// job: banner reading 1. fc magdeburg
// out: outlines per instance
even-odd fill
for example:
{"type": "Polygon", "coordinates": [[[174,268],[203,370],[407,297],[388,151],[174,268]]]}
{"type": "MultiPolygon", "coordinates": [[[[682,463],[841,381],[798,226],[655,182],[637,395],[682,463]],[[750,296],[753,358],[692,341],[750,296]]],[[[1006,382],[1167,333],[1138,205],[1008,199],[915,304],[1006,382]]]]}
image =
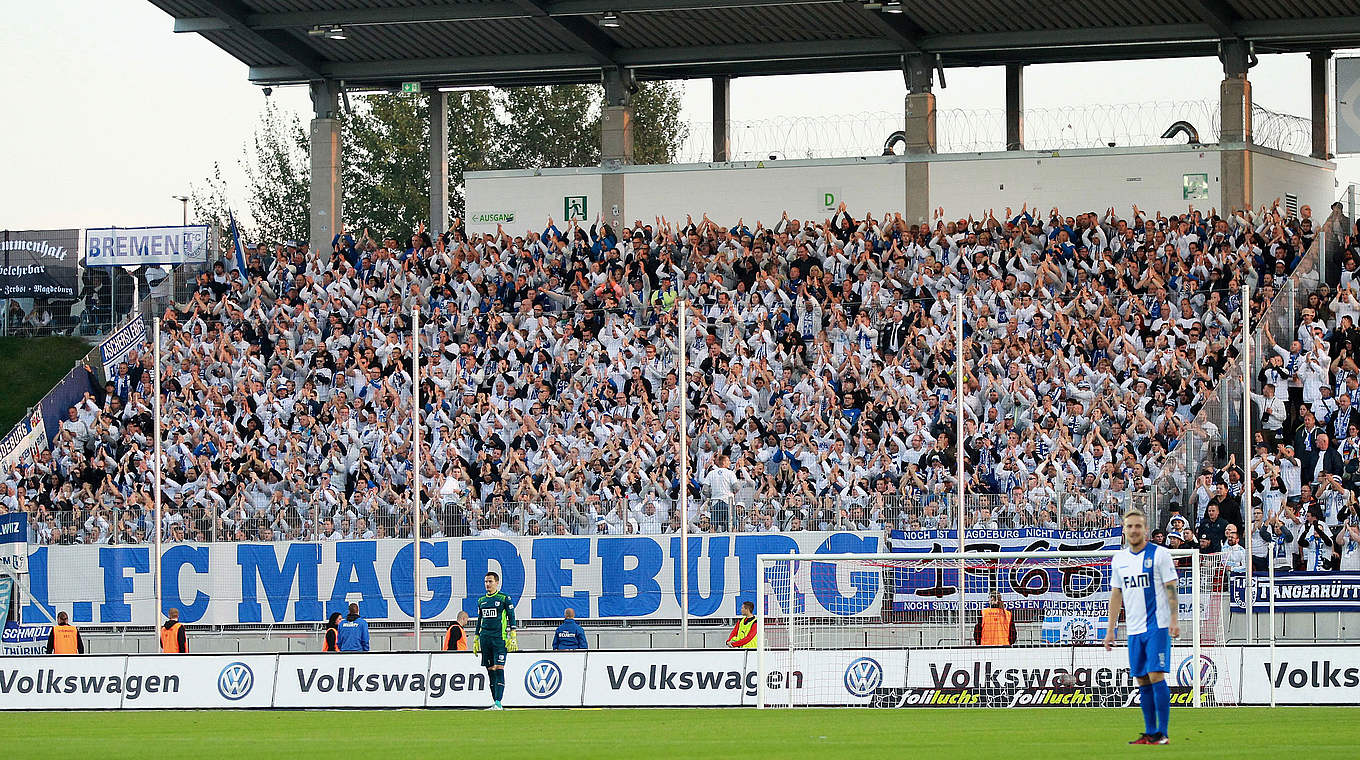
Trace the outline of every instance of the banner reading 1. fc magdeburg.
{"type": "MultiPolygon", "coordinates": [[[[1108,603],[1109,565],[1073,562],[1069,564],[1017,564],[994,567],[975,566],[963,570],[964,601],[971,610],[984,607],[992,590],[1000,591],[1007,606],[1012,609],[1032,608],[1075,614],[1089,614],[1103,610],[1108,603]]],[[[1090,551],[1119,549],[1122,532],[1119,528],[1084,531],[1029,528],[966,531],[965,550],[974,552],[1067,551],[1090,551]]],[[[892,608],[899,612],[950,610],[957,609],[960,569],[944,562],[930,565],[896,567],[892,571],[892,608]]],[[[957,544],[956,531],[894,531],[889,536],[890,550],[904,555],[955,551],[957,544]]]]}
{"type": "MultiPolygon", "coordinates": [[[[425,619],[448,620],[460,610],[474,612],[487,570],[498,571],[521,619],[559,619],[569,607],[581,618],[678,619],[680,615],[681,544],[677,535],[433,539],[422,542],[422,615],[425,619]]],[[[177,544],[162,547],[163,608],[177,607],[184,623],[225,625],[323,620],[355,601],[370,621],[404,621],[412,619],[413,548],[409,540],[382,539],[311,543],[249,543],[177,544]]],[[[161,620],[154,607],[152,548],[146,545],[116,546],[42,546],[29,553],[29,585],[36,600],[26,600],[23,615],[29,622],[42,618],[38,602],[52,612],[67,611],[76,623],[115,624],[161,620]]],[[[688,539],[689,615],[695,618],[739,617],[741,602],[758,598],[758,557],[762,554],[869,554],[883,551],[881,533],[802,532],[798,533],[706,534],[688,539]]],[[[809,616],[876,617],[882,614],[883,590],[878,573],[851,573],[849,567],[807,560],[773,585],[772,613],[781,606],[809,616]]]]}

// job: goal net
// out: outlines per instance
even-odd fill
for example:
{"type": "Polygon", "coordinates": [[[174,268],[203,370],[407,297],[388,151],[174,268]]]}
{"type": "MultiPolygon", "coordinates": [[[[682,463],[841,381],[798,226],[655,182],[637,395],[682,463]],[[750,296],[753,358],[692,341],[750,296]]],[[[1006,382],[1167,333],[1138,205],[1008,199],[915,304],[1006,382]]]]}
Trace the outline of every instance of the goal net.
{"type": "MultiPolygon", "coordinates": [[[[758,706],[987,707],[1030,706],[1136,706],[1138,687],[1130,672],[1124,627],[1120,623],[1112,652],[1102,648],[1108,621],[1112,550],[852,555],[762,555],[759,559],[757,702],[758,706]],[[998,598],[1007,613],[984,613],[998,598]]],[[[1179,638],[1174,641],[1168,676],[1174,705],[1196,706],[1231,703],[1235,698],[1221,652],[1227,625],[1229,579],[1218,557],[1191,550],[1170,550],[1178,573],[1179,638]]]]}

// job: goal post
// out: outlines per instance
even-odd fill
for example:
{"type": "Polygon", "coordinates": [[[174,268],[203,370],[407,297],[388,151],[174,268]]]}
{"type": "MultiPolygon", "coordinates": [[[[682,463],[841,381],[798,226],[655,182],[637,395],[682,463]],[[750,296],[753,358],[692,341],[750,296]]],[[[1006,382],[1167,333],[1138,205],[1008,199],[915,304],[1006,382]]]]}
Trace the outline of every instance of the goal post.
{"type": "MultiPolygon", "coordinates": [[[[767,555],[757,557],[757,706],[1108,706],[1136,704],[1138,689],[1129,669],[1125,635],[1121,630],[1110,653],[1101,646],[1108,621],[1112,550],[767,555]],[[1006,613],[989,613],[985,632],[981,624],[985,609],[998,596],[1006,613]]],[[[1229,575],[1217,556],[1190,550],[1168,550],[1177,566],[1179,638],[1174,640],[1168,679],[1177,705],[1228,704],[1235,699],[1222,649],[1227,625],[1229,575]]]]}

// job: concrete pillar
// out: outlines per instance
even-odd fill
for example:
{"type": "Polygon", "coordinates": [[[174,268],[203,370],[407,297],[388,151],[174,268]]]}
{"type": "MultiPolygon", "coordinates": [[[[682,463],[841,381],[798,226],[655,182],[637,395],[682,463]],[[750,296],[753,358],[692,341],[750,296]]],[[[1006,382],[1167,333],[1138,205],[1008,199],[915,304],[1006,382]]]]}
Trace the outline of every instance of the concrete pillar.
{"type": "Polygon", "coordinates": [[[1024,150],[1023,64],[1007,64],[1005,68],[1005,111],[1006,133],[1006,150],[1011,151],[1024,150]]]}
{"type": "MultiPolygon", "coordinates": [[[[908,91],[905,101],[905,151],[908,156],[928,156],[937,152],[936,128],[936,101],[931,89],[933,82],[932,61],[921,55],[907,56],[904,72],[908,91]]],[[[906,192],[904,216],[910,224],[928,224],[930,220],[929,172],[930,168],[928,158],[906,163],[906,192]]]]}
{"type": "Polygon", "coordinates": [[[430,201],[429,233],[434,240],[447,229],[450,215],[449,187],[448,109],[447,94],[436,90],[429,94],[430,125],[429,134],[429,152],[430,174],[429,196],[430,201]]]}
{"type": "Polygon", "coordinates": [[[333,80],[323,80],[310,83],[310,92],[315,116],[310,123],[310,152],[311,198],[309,242],[312,250],[319,252],[328,262],[332,251],[332,241],[343,219],[341,168],[342,143],[339,105],[340,91],[338,83],[333,80]]]}
{"type": "MultiPolygon", "coordinates": [[[[1223,41],[1221,57],[1225,76],[1220,85],[1220,144],[1250,144],[1252,140],[1252,110],[1251,87],[1247,72],[1254,59],[1248,43],[1240,40],[1223,41]]],[[[1249,150],[1239,148],[1222,150],[1222,206],[1231,212],[1252,206],[1252,156],[1249,150]]]]}
{"type": "Polygon", "coordinates": [[[730,161],[730,76],[717,76],[712,79],[712,128],[713,148],[712,161],[720,163],[730,161]]]}
{"type": "Polygon", "coordinates": [[[605,96],[602,109],[601,142],[601,165],[603,169],[601,194],[602,210],[605,221],[613,226],[617,233],[626,221],[625,200],[625,175],[619,169],[633,163],[634,156],[632,92],[635,86],[631,71],[620,69],[605,70],[604,83],[605,96]]]}
{"type": "Polygon", "coordinates": [[[1310,78],[1312,134],[1312,148],[1311,155],[1316,158],[1325,160],[1330,159],[1329,140],[1331,129],[1329,108],[1331,99],[1328,72],[1328,62],[1332,55],[1331,50],[1317,50],[1309,53],[1310,65],[1310,78]]]}

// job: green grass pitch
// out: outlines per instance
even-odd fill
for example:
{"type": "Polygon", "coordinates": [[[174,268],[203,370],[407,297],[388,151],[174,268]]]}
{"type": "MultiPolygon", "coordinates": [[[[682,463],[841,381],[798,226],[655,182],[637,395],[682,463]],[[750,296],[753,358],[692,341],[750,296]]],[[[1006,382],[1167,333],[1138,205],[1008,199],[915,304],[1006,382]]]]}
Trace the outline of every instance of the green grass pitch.
{"type": "Polygon", "coordinates": [[[7,714],[2,720],[12,723],[3,746],[6,758],[61,757],[106,760],[155,757],[218,758],[428,758],[505,756],[518,758],[619,759],[746,757],[769,758],[803,757],[828,759],[888,757],[961,758],[1096,758],[1152,753],[1179,757],[1224,758],[1351,757],[1360,741],[1360,710],[1346,708],[1226,708],[1172,711],[1170,747],[1130,747],[1125,744],[1142,729],[1141,713],[1135,709],[1048,709],[753,710],[749,709],[509,709],[503,712],[438,710],[362,711],[173,711],[7,714]]]}

